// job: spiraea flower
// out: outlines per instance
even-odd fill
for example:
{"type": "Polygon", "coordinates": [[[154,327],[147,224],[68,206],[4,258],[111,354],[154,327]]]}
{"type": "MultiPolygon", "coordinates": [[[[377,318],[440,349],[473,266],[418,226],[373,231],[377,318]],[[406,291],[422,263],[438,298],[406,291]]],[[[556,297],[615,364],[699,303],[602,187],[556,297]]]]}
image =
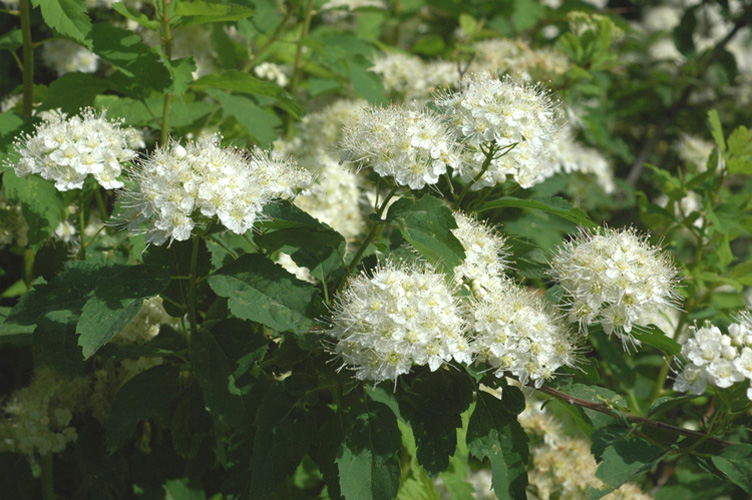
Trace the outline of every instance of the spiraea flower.
{"type": "Polygon", "coordinates": [[[455,212],[454,217],[458,228],[452,229],[452,233],[461,243],[465,252],[465,261],[454,268],[455,279],[459,280],[463,279],[467,281],[473,289],[481,287],[489,280],[496,281],[503,273],[507,266],[509,253],[505,246],[505,238],[488,225],[460,212],[455,212]]]}
{"type": "Polygon", "coordinates": [[[24,134],[14,142],[15,148],[20,158],[14,166],[16,174],[21,178],[34,173],[54,182],[57,189],[63,191],[82,188],[87,175],[92,175],[104,189],[114,189],[122,187],[123,183],[118,179],[125,164],[136,157],[136,149],[144,147],[140,134],[133,129],[123,129],[119,121],[106,119],[106,111],[98,112],[86,107],[81,114],[68,118],[66,114],[59,112],[50,112],[43,115],[43,122],[37,125],[33,135],[24,134]]]}
{"type": "Polygon", "coordinates": [[[578,347],[576,337],[547,305],[542,297],[513,283],[509,279],[498,278],[493,286],[487,286],[469,300],[464,313],[473,338],[472,349],[477,353],[479,361],[487,363],[494,369],[498,378],[509,372],[519,379],[522,384],[533,383],[537,388],[554,376],[556,370],[563,366],[572,366],[576,363],[578,347]]]}
{"type": "Polygon", "coordinates": [[[58,75],[61,75],[72,72],[92,73],[96,72],[99,60],[98,56],[87,49],[71,41],[59,39],[54,39],[45,43],[42,47],[42,59],[45,64],[56,71],[58,75]]]}
{"type": "Polygon", "coordinates": [[[370,167],[382,177],[392,177],[398,185],[408,186],[412,189],[419,189],[437,183],[440,176],[447,171],[447,167],[456,163],[458,159],[456,144],[451,133],[437,115],[426,110],[395,106],[385,108],[368,108],[360,111],[356,117],[345,126],[340,146],[345,160],[351,161],[362,167],[370,167]]]}
{"type": "Polygon", "coordinates": [[[190,142],[184,146],[174,142],[155,151],[131,172],[132,184],[124,193],[125,205],[129,209],[128,221],[131,232],[139,232],[142,223],[147,222],[146,237],[148,242],[160,245],[169,240],[188,240],[199,218],[217,218],[226,228],[237,234],[243,234],[251,228],[258,218],[264,205],[274,199],[292,199],[299,191],[308,187],[312,177],[293,162],[276,154],[268,154],[258,149],[248,152],[232,148],[220,148],[220,136],[214,135],[190,142]]]}
{"type": "Polygon", "coordinates": [[[584,146],[575,140],[574,131],[570,129],[562,132],[549,146],[552,162],[557,173],[562,172],[569,174],[576,172],[594,176],[597,183],[605,193],[612,193],[615,189],[613,169],[607,160],[600,151],[584,146]]]}
{"type": "Polygon", "coordinates": [[[497,78],[486,71],[472,76],[463,83],[459,91],[437,95],[436,104],[445,114],[447,121],[470,150],[470,157],[460,164],[457,173],[467,182],[481,174],[484,157],[495,152],[507,152],[502,155],[495,155],[483,177],[473,186],[477,189],[498,184],[511,174],[522,187],[530,187],[553,173],[545,160],[547,152],[545,146],[553,140],[558,130],[558,106],[540,86],[517,81],[509,77],[497,78]]]}
{"type": "Polygon", "coordinates": [[[639,343],[630,335],[634,326],[646,325],[645,318],[657,311],[668,306],[674,306],[678,297],[675,291],[677,273],[669,258],[633,229],[620,230],[608,228],[603,228],[595,232],[581,230],[579,235],[562,246],[552,260],[550,274],[562,285],[568,304],[568,318],[570,322],[577,322],[584,331],[589,323],[600,322],[606,334],[615,334],[624,342],[639,343]]]}
{"type": "Polygon", "coordinates": [[[459,311],[459,307],[443,276],[430,269],[388,263],[370,275],[362,274],[351,280],[348,287],[337,300],[332,318],[332,327],[327,333],[335,342],[331,350],[342,360],[342,365],[354,370],[357,379],[374,381],[395,380],[400,375],[408,373],[413,365],[427,365],[433,371],[451,360],[463,363],[471,363],[471,352],[459,311]]]}
{"type": "Polygon", "coordinates": [[[374,58],[372,71],[381,76],[384,87],[390,94],[401,97],[408,101],[414,99],[427,99],[436,90],[449,87],[457,81],[459,74],[456,65],[450,62],[442,61],[427,62],[416,56],[397,53],[383,53],[374,58]]]}
{"type": "MultiPolygon", "coordinates": [[[[727,334],[722,333],[718,327],[708,324],[690,327],[694,334],[684,342],[681,353],[687,362],[675,378],[674,390],[682,392],[688,391],[697,395],[702,394],[709,384],[722,389],[728,388],[738,382],[752,381],[752,316],[749,311],[741,311],[734,322],[729,326],[727,334]]],[[[752,387],[747,392],[747,397],[752,401],[752,387]]]]}

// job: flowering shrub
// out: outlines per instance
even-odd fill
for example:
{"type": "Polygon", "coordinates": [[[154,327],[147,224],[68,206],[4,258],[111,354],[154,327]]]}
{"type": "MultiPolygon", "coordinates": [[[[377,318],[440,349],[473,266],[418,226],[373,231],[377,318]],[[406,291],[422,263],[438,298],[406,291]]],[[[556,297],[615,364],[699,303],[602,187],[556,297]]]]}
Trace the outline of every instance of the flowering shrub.
{"type": "Polygon", "coordinates": [[[648,8],[611,1],[354,1],[201,0],[109,1],[2,0],[4,80],[0,84],[0,431],[1,497],[16,498],[440,499],[748,498],[752,493],[752,203],[752,137],[748,108],[752,100],[752,4],[749,0],[659,3],[648,8]]]}

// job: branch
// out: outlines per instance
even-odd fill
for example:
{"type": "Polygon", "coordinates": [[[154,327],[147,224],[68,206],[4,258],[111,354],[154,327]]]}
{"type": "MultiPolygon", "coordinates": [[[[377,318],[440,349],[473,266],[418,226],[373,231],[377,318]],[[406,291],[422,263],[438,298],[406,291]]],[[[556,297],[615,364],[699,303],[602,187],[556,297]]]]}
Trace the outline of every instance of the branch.
{"type": "Polygon", "coordinates": [[[701,439],[707,442],[712,443],[725,448],[734,445],[735,443],[718,438],[707,436],[701,432],[686,429],[662,422],[635,415],[614,410],[607,405],[596,403],[573,396],[556,389],[545,386],[536,389],[571,405],[576,405],[596,411],[616,418],[620,417],[625,418],[631,422],[636,424],[640,424],[692,438],[701,439]]]}

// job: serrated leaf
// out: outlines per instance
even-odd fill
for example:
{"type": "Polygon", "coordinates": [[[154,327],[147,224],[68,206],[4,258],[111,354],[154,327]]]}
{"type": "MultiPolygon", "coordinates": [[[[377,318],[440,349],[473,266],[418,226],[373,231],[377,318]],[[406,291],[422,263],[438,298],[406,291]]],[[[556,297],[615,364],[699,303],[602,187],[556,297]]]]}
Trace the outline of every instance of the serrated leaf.
{"type": "MultiPolygon", "coordinates": [[[[478,392],[476,406],[471,416],[467,431],[467,443],[470,453],[478,459],[488,458],[492,466],[492,481],[494,492],[500,500],[523,500],[527,499],[526,488],[528,483],[526,467],[529,455],[528,439],[514,414],[509,412],[504,402],[485,392],[478,392]]],[[[509,387],[504,390],[505,398],[507,391],[519,391],[519,389],[509,387]]]]}
{"type": "Polygon", "coordinates": [[[708,111],[708,119],[710,131],[713,138],[722,153],[726,151],[726,144],[724,138],[723,130],[721,125],[719,116],[717,110],[713,109],[713,110],[708,111]]]}
{"type": "Polygon", "coordinates": [[[412,380],[408,391],[398,399],[403,417],[410,422],[416,441],[418,462],[429,474],[435,475],[446,470],[449,465],[449,457],[455,454],[457,443],[457,434],[456,429],[462,426],[461,414],[467,409],[472,401],[473,387],[466,377],[444,370],[431,373],[423,373],[412,380]]]}
{"type": "Polygon", "coordinates": [[[681,350],[681,345],[673,339],[667,336],[659,329],[650,324],[649,326],[637,328],[632,331],[632,336],[640,342],[655,348],[669,355],[677,355],[681,350]]]}
{"type": "Polygon", "coordinates": [[[221,107],[223,116],[227,117],[232,116],[243,126],[262,148],[269,146],[272,142],[278,138],[278,134],[275,129],[283,123],[275,113],[270,110],[259,107],[249,97],[237,95],[233,95],[222,91],[214,91],[208,90],[207,93],[217,100],[221,107]]]}
{"type": "Polygon", "coordinates": [[[38,111],[53,109],[59,109],[66,113],[73,114],[80,112],[81,108],[93,105],[97,95],[110,88],[110,84],[105,80],[92,75],[78,72],[73,72],[65,74],[53,81],[50,85],[44,102],[39,106],[38,111]]]}
{"type": "Polygon", "coordinates": [[[156,416],[167,419],[175,396],[179,392],[178,367],[166,365],[159,365],[138,374],[124,384],[115,395],[107,422],[105,424],[105,436],[108,452],[113,453],[123,446],[135,431],[138,423],[143,420],[156,416]]]}
{"type": "Polygon", "coordinates": [[[111,8],[125,17],[152,31],[159,31],[161,23],[157,20],[151,20],[144,14],[140,12],[134,12],[129,9],[124,2],[120,1],[121,2],[114,2],[111,8]]]}
{"type": "Polygon", "coordinates": [[[477,212],[481,213],[505,207],[513,207],[539,210],[553,214],[579,225],[589,228],[595,227],[596,225],[585,212],[577,208],[573,208],[569,202],[559,197],[532,199],[523,199],[506,196],[485,204],[477,212]]]}
{"type": "Polygon", "coordinates": [[[385,404],[370,402],[366,405],[354,407],[348,417],[348,426],[344,440],[338,452],[336,460],[339,470],[341,493],[348,500],[390,500],[396,497],[400,481],[400,466],[396,456],[401,446],[401,438],[395,415],[385,404]]]}
{"type": "Polygon", "coordinates": [[[64,376],[68,378],[73,378],[81,373],[84,359],[80,348],[77,344],[77,337],[75,331],[77,316],[70,311],[54,311],[40,317],[37,321],[37,325],[33,335],[33,341],[35,349],[43,360],[64,376]]]}
{"type": "Polygon", "coordinates": [[[182,17],[176,21],[175,25],[182,28],[192,25],[232,21],[236,21],[250,17],[254,14],[254,10],[242,5],[231,3],[212,2],[208,1],[195,0],[190,2],[182,2],[178,3],[175,9],[175,16],[182,17]]]}
{"type": "Polygon", "coordinates": [[[196,63],[193,57],[185,57],[183,58],[170,60],[164,59],[162,60],[170,75],[172,83],[166,92],[172,95],[177,96],[184,94],[190,84],[193,80],[193,73],[197,68],[196,63]]]}
{"type": "Polygon", "coordinates": [[[156,50],[146,45],[137,33],[105,23],[98,23],[93,25],[91,32],[93,52],[105,61],[109,63],[139,86],[162,92],[173,83],[169,72],[162,62],[156,50]]]}
{"type": "Polygon", "coordinates": [[[103,282],[93,290],[93,294],[83,306],[76,330],[79,335],[78,343],[82,347],[85,359],[89,358],[125,327],[138,312],[144,299],[158,294],[169,284],[169,277],[163,269],[146,266],[113,266],[111,269],[102,269],[103,282]]]}
{"type": "Polygon", "coordinates": [[[432,264],[437,264],[446,272],[451,274],[454,267],[462,263],[465,257],[464,249],[451,230],[457,226],[451,211],[442,201],[430,195],[426,195],[416,200],[405,198],[400,199],[389,208],[387,220],[397,225],[405,239],[412,245],[432,264]]]}
{"type": "Polygon", "coordinates": [[[659,414],[666,412],[693,399],[695,399],[699,396],[689,394],[691,395],[677,396],[679,397],[666,396],[657,398],[651,405],[648,412],[648,417],[652,417],[659,414]]]}
{"type": "Polygon", "coordinates": [[[262,401],[257,411],[254,423],[256,428],[251,469],[251,498],[266,498],[283,484],[286,476],[293,473],[310,446],[316,431],[315,423],[311,415],[302,408],[299,401],[306,395],[302,393],[292,393],[280,387],[272,389],[262,401]]]}
{"type": "Polygon", "coordinates": [[[292,331],[296,333],[308,332],[315,324],[315,319],[308,316],[307,312],[318,292],[316,288],[310,284],[298,280],[267,258],[259,254],[246,254],[219,270],[209,278],[209,284],[217,295],[228,298],[228,304],[231,311],[238,318],[252,320],[263,324],[278,331],[292,331]]]}
{"type": "Polygon", "coordinates": [[[7,197],[12,202],[21,204],[24,217],[29,227],[28,238],[32,248],[38,249],[49,237],[61,221],[61,215],[65,209],[65,204],[60,193],[55,188],[53,183],[34,175],[23,178],[19,178],[12,170],[5,170],[2,179],[7,197]]]}
{"type": "Polygon", "coordinates": [[[712,463],[731,481],[742,488],[747,494],[752,494],[752,445],[746,444],[736,444],[724,449],[720,454],[711,457],[712,463]]]}
{"type": "Polygon", "coordinates": [[[46,24],[64,36],[69,37],[90,48],[91,44],[87,37],[92,28],[91,21],[88,17],[86,3],[78,0],[32,0],[32,4],[36,7],[40,7],[43,18],[46,24]]]}
{"type": "Polygon", "coordinates": [[[244,374],[263,351],[258,351],[266,346],[265,340],[249,332],[250,327],[247,323],[237,320],[226,320],[213,326],[211,331],[199,331],[192,342],[191,357],[194,374],[202,389],[208,410],[215,420],[224,426],[230,427],[246,433],[250,433],[253,417],[252,408],[245,399],[237,379],[244,374]],[[227,340],[220,344],[218,338],[227,340]]]}
{"type": "Polygon", "coordinates": [[[265,81],[242,72],[233,70],[220,73],[215,73],[204,76],[192,82],[191,87],[197,90],[216,88],[228,90],[255,95],[266,96],[276,99],[281,107],[294,116],[299,117],[302,113],[302,109],[288,93],[282,88],[268,81],[265,81]]]}

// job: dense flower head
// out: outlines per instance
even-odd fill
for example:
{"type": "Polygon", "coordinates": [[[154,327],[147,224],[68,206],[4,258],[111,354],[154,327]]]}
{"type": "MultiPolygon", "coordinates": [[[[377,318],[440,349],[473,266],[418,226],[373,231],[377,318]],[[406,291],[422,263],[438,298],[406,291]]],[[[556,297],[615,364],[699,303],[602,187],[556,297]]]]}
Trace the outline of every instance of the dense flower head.
{"type": "MultiPolygon", "coordinates": [[[[710,324],[689,327],[694,334],[684,342],[681,353],[687,362],[676,377],[674,389],[683,392],[688,391],[698,395],[703,393],[709,384],[719,388],[728,388],[738,382],[752,381],[752,315],[746,310],[737,315],[736,321],[729,326],[726,335],[717,327],[710,324]]],[[[752,387],[747,390],[747,397],[752,401],[752,387]]]]}
{"type": "Polygon", "coordinates": [[[590,323],[600,322],[607,334],[615,333],[624,342],[638,343],[630,334],[633,327],[646,324],[645,319],[651,313],[674,304],[677,297],[674,289],[677,283],[677,273],[669,258],[633,229],[621,229],[603,228],[595,232],[582,229],[579,235],[562,246],[551,262],[551,275],[562,285],[568,302],[568,321],[577,322],[585,330],[590,323]]]}
{"type": "Polygon", "coordinates": [[[458,70],[455,64],[445,61],[437,61],[427,62],[416,56],[399,53],[382,53],[375,58],[371,70],[381,76],[384,87],[390,94],[400,96],[406,100],[419,99],[427,99],[436,90],[449,87],[457,81],[459,76],[458,70]]]}
{"type": "Polygon", "coordinates": [[[358,164],[362,167],[369,166],[382,177],[393,177],[398,185],[408,186],[412,189],[419,189],[438,182],[439,176],[447,172],[447,167],[456,163],[458,158],[456,145],[451,133],[437,115],[425,110],[396,106],[385,108],[374,107],[361,110],[353,120],[346,124],[340,145],[344,159],[358,164]]]}
{"type": "Polygon", "coordinates": [[[20,157],[14,166],[16,174],[22,178],[30,174],[38,174],[46,179],[54,181],[56,189],[63,191],[82,188],[86,177],[91,174],[101,186],[107,189],[121,188],[124,184],[118,179],[125,163],[134,159],[136,155],[135,149],[145,147],[140,135],[135,129],[121,129],[120,122],[106,119],[106,111],[98,112],[90,108],[86,108],[78,115],[70,117],[61,112],[50,112],[42,114],[43,122],[37,125],[33,135],[24,134],[14,142],[15,148],[20,157]]]}
{"type": "Polygon", "coordinates": [[[600,151],[582,145],[574,139],[574,133],[571,129],[563,132],[553,141],[549,145],[552,162],[557,173],[562,172],[569,174],[576,172],[594,176],[597,183],[606,193],[612,193],[615,189],[613,169],[607,160],[600,151]]]}
{"type": "Polygon", "coordinates": [[[546,159],[549,154],[546,145],[554,140],[559,128],[558,106],[541,86],[524,83],[509,77],[496,78],[486,71],[468,77],[458,92],[448,92],[438,95],[436,101],[438,108],[444,111],[446,119],[457,135],[469,147],[464,159],[458,166],[456,173],[468,182],[480,175],[484,160],[489,151],[497,152],[484,175],[473,185],[474,189],[494,186],[511,175],[520,186],[527,188],[540,182],[554,173],[553,165],[546,159]]]}
{"type": "Polygon", "coordinates": [[[92,73],[96,72],[99,60],[98,56],[87,49],[71,41],[60,39],[51,39],[42,46],[42,59],[45,64],[56,71],[59,76],[72,72],[92,73]]]}
{"type": "Polygon", "coordinates": [[[505,238],[486,224],[460,212],[455,212],[454,217],[458,228],[452,229],[452,233],[461,243],[465,252],[465,261],[453,269],[456,280],[464,279],[468,281],[474,289],[482,285],[488,280],[495,280],[503,274],[508,262],[509,253],[505,246],[505,238]]]}
{"type": "Polygon", "coordinates": [[[183,146],[175,142],[157,149],[139,164],[140,168],[131,172],[132,184],[124,195],[129,214],[129,228],[138,233],[141,222],[147,222],[146,237],[148,242],[160,245],[169,240],[187,240],[200,217],[217,217],[226,228],[237,234],[243,234],[251,228],[258,218],[264,205],[273,199],[290,199],[311,184],[311,176],[293,162],[276,154],[269,154],[258,149],[248,152],[233,148],[221,148],[219,135],[213,135],[190,142],[183,146]]]}
{"type": "Polygon", "coordinates": [[[498,378],[509,372],[525,384],[532,382],[537,388],[554,376],[554,372],[563,365],[572,366],[576,363],[578,347],[576,337],[547,305],[542,297],[534,292],[520,287],[507,279],[498,278],[493,286],[487,285],[468,302],[465,312],[467,323],[473,336],[472,349],[477,352],[479,361],[489,363],[498,378]]]}
{"type": "Polygon", "coordinates": [[[563,53],[549,48],[532,48],[525,40],[501,38],[480,41],[475,46],[475,57],[470,66],[470,71],[475,73],[483,71],[488,71],[499,74],[506,74],[525,81],[548,79],[556,75],[562,74],[568,69],[569,63],[567,56],[563,53]]]}
{"type": "Polygon", "coordinates": [[[442,275],[427,268],[388,263],[369,275],[362,274],[351,280],[348,287],[337,300],[332,319],[332,326],[327,334],[335,340],[332,350],[342,361],[343,365],[354,370],[357,379],[374,381],[395,380],[400,375],[408,373],[413,365],[428,365],[432,372],[451,360],[467,363],[471,362],[471,354],[456,300],[442,275]]]}

